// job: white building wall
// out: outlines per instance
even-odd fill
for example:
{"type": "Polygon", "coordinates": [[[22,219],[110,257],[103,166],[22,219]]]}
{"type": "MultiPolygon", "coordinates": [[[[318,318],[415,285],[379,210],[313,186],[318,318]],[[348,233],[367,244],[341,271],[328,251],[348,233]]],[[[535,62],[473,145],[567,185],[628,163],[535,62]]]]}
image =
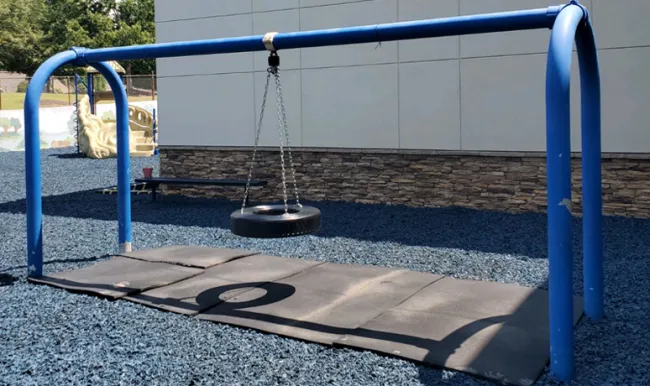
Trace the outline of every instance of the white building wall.
{"type": "MultiPolygon", "coordinates": [[[[545,151],[545,80],[546,56],[550,31],[538,30],[421,40],[280,51],[282,78],[292,144],[307,147],[383,148],[485,151],[545,151]]],[[[263,34],[271,31],[288,32],[545,7],[563,3],[556,0],[156,0],[157,42],[166,42],[263,34]]],[[[255,126],[263,93],[267,52],[161,59],[158,63],[159,111],[161,125],[160,144],[164,146],[251,146],[254,141],[255,126]]],[[[650,152],[650,22],[650,0],[581,0],[593,17],[600,57],[603,98],[603,152],[650,152]]],[[[579,82],[576,55],[572,83],[572,149],[580,151],[579,82]]],[[[274,93],[272,89],[261,144],[274,146],[278,144],[274,93]]]]}

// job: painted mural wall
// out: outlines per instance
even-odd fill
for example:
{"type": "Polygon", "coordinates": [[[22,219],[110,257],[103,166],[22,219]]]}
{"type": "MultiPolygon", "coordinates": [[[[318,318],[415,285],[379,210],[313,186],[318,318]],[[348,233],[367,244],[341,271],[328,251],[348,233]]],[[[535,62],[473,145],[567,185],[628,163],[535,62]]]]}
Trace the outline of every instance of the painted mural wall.
{"type": "MultiPolygon", "coordinates": [[[[76,111],[73,105],[64,107],[46,108],[40,109],[40,140],[42,149],[73,146],[75,142],[74,138],[76,131],[76,111]]],[[[0,152],[15,151],[24,151],[24,110],[0,110],[0,152]]],[[[98,104],[96,113],[102,120],[115,120],[115,104],[98,104]]],[[[157,107],[157,101],[132,102],[131,105],[142,107],[152,113],[157,107]]]]}

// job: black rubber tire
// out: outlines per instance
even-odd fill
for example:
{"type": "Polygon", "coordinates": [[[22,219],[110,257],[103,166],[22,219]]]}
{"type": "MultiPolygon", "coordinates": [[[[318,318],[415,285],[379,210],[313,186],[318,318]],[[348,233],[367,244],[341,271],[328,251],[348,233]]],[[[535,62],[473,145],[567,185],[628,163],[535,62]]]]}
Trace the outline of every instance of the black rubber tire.
{"type": "Polygon", "coordinates": [[[245,208],[244,211],[238,210],[231,214],[231,232],[236,235],[249,238],[282,238],[298,236],[314,233],[320,230],[320,223],[321,213],[319,209],[309,206],[303,206],[289,205],[289,213],[285,215],[285,209],[284,205],[262,205],[254,207],[245,208]]]}

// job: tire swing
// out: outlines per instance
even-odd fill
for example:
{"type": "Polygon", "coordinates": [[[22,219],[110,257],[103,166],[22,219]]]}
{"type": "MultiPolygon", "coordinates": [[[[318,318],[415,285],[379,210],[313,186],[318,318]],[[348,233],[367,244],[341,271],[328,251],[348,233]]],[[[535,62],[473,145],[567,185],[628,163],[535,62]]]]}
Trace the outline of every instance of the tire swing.
{"type": "Polygon", "coordinates": [[[284,238],[310,234],[316,232],[320,229],[320,210],[314,207],[300,205],[296,179],[289,138],[289,134],[280,81],[279,67],[280,59],[272,45],[273,33],[264,36],[264,43],[270,52],[268,63],[266,82],[258,125],[256,133],[254,148],[242,205],[241,209],[231,213],[231,232],[236,235],[249,238],[284,238]],[[282,175],[283,200],[285,204],[269,205],[260,205],[246,208],[252,176],[263,119],[271,75],[274,77],[276,86],[278,118],[278,131],[280,142],[280,155],[282,175]],[[284,151],[285,145],[287,149],[295,196],[295,204],[288,204],[286,180],[286,173],[284,151]],[[286,145],[284,141],[286,137],[286,145]]]}

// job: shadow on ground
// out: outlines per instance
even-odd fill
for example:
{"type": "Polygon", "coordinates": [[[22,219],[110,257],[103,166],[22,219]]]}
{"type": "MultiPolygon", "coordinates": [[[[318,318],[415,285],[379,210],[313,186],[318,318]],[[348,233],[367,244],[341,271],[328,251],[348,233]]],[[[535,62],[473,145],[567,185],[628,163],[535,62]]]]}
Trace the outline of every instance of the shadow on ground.
{"type": "Polygon", "coordinates": [[[75,159],[86,158],[86,157],[83,153],[71,152],[72,153],[53,154],[49,154],[50,157],[55,157],[61,159],[75,159]]]}
{"type": "MultiPolygon", "coordinates": [[[[547,230],[546,215],[539,213],[512,214],[501,212],[476,210],[456,207],[436,208],[413,208],[400,205],[390,206],[325,201],[304,203],[318,207],[322,213],[322,229],[316,236],[327,238],[341,237],[370,242],[391,242],[411,246],[464,249],[469,245],[474,249],[482,252],[521,255],[531,258],[547,258],[547,230]]],[[[230,229],[230,214],[241,207],[241,202],[171,196],[165,196],[154,202],[149,195],[132,195],[132,221],[158,225],[188,226],[230,229]]],[[[109,221],[117,221],[117,195],[103,195],[93,190],[43,197],[43,215],[109,221]]],[[[616,217],[605,217],[604,225],[605,247],[614,249],[647,248],[641,235],[650,233],[650,220],[616,217]],[[619,237],[619,229],[635,233],[619,237]],[[642,244],[630,246],[630,241],[642,244]]],[[[26,214],[25,199],[0,203],[0,213],[26,214]]],[[[581,250],[581,218],[574,218],[574,249],[578,255],[581,250]]]]}
{"type": "MultiPolygon", "coordinates": [[[[414,246],[463,249],[470,245],[483,252],[517,254],[537,258],[546,258],[546,215],[533,213],[516,215],[507,213],[483,211],[455,207],[445,208],[413,208],[402,206],[372,205],[340,202],[322,201],[306,203],[318,207],[322,213],[322,229],[316,236],[328,238],[341,237],[372,242],[379,241],[414,246]],[[404,232],[395,232],[398,228],[404,232]]],[[[180,196],[165,196],[154,202],[146,195],[132,195],[132,221],[153,224],[166,224],[178,226],[191,226],[230,229],[230,213],[241,207],[241,202],[192,198],[180,196]]],[[[43,197],[43,215],[110,221],[117,221],[117,195],[103,195],[94,190],[43,197]]],[[[26,214],[25,199],[0,204],[0,213],[26,214]]]]}

